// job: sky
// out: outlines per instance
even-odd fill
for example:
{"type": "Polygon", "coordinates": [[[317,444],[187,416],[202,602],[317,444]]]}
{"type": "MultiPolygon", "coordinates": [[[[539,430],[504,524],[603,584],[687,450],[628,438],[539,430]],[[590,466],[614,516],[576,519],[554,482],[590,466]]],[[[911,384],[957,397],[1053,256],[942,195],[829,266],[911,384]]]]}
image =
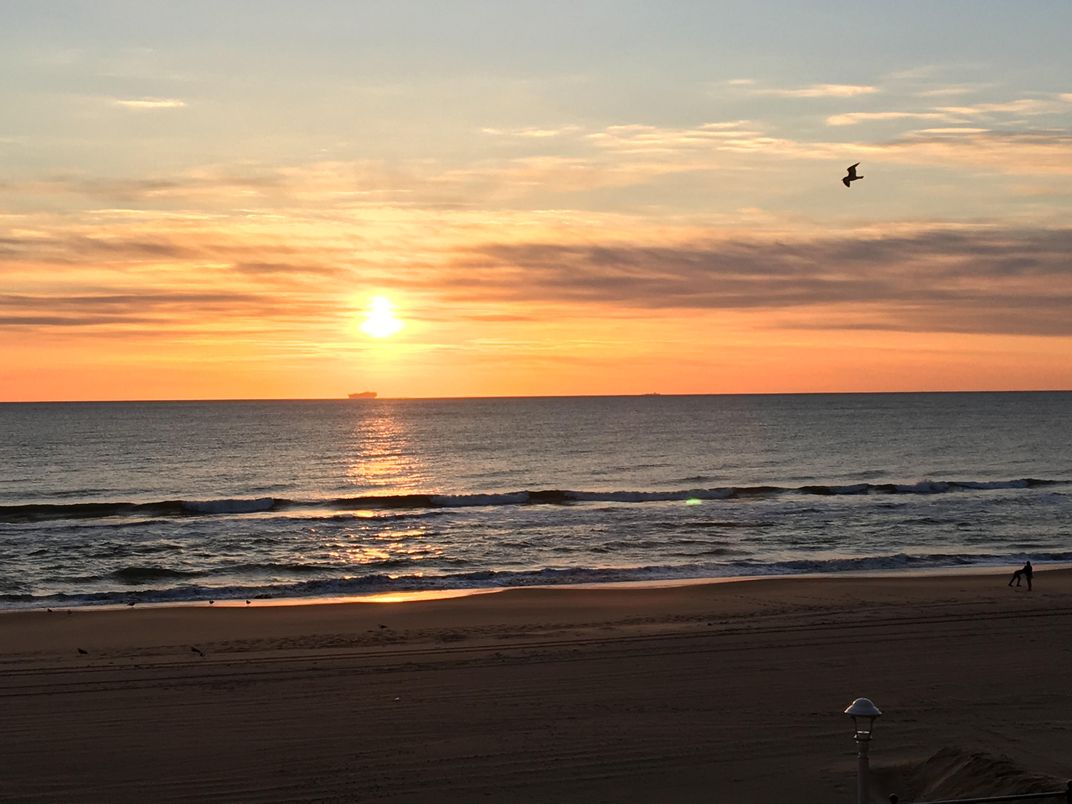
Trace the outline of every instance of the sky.
{"type": "Polygon", "coordinates": [[[883,2],[556,0],[157,2],[3,0],[0,20],[0,401],[247,398],[337,398],[358,390],[408,397],[664,393],[742,393],[1072,389],[1072,47],[1072,5],[1065,0],[883,2]],[[846,189],[839,180],[854,161],[865,178],[846,189]]]}

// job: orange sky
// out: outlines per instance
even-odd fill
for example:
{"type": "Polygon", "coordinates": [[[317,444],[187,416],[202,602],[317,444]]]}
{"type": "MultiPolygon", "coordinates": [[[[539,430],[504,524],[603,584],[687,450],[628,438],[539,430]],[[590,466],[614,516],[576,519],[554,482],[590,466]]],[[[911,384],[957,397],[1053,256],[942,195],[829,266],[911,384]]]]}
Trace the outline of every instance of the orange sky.
{"type": "MultiPolygon", "coordinates": [[[[8,111],[0,137],[0,400],[338,397],[368,388],[386,396],[441,396],[1022,389],[1072,388],[1071,271],[1072,86],[1061,83],[1072,67],[1049,22],[999,10],[974,31],[952,12],[859,11],[843,24],[884,25],[888,38],[853,63],[820,55],[835,9],[822,4],[786,28],[776,51],[764,35],[746,47],[721,26],[695,37],[709,10],[653,17],[643,2],[577,7],[587,35],[525,3],[487,18],[493,36],[436,6],[426,27],[401,29],[394,14],[327,4],[309,19],[275,6],[251,27],[230,11],[191,5],[194,25],[102,0],[76,25],[22,7],[0,10],[0,101],[8,111]],[[387,338],[361,330],[375,297],[388,299],[403,327],[387,338]],[[858,160],[865,178],[846,191],[838,179],[858,160]],[[627,39],[644,70],[614,45],[627,39]]],[[[769,31],[769,18],[730,4],[738,31],[769,31]]]]}

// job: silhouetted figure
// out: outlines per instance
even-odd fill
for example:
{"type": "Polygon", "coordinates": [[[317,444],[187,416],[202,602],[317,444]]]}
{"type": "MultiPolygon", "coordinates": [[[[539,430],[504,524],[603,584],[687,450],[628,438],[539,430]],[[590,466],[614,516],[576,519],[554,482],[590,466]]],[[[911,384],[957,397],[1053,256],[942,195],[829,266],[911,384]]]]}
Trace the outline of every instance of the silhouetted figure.
{"type": "Polygon", "coordinates": [[[1021,579],[1026,580],[1028,592],[1032,590],[1032,583],[1033,569],[1030,561],[1027,561],[1023,568],[1015,571],[1008,584],[1011,587],[1014,581],[1017,587],[1021,586],[1021,579]]]}
{"type": "Polygon", "coordinates": [[[190,650],[198,655],[203,657],[204,653],[199,649],[195,646],[190,646],[190,650]]]}
{"type": "Polygon", "coordinates": [[[77,648],[78,653],[82,655],[88,655],[88,651],[82,648],[77,648]]]}
{"type": "Polygon", "coordinates": [[[842,180],[843,184],[849,189],[851,182],[864,178],[864,177],[856,174],[856,169],[860,163],[856,163],[848,167],[846,176],[842,180]]]}

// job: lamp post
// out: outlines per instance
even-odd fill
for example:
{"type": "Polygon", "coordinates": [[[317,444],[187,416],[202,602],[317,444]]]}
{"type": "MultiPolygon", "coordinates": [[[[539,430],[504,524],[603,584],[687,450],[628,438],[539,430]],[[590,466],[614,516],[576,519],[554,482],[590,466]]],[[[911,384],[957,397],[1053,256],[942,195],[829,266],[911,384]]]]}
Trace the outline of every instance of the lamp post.
{"type": "Polygon", "coordinates": [[[868,788],[869,762],[869,745],[875,720],[882,714],[876,705],[868,698],[857,698],[843,711],[852,718],[858,750],[858,804],[869,804],[870,797],[868,788]]]}

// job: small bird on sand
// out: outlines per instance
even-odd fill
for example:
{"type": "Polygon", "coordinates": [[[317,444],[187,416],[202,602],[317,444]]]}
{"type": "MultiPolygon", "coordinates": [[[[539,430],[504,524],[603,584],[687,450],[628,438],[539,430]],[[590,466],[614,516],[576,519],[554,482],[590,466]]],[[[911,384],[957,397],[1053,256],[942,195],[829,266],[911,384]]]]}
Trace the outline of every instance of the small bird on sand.
{"type": "Polygon", "coordinates": [[[210,605],[214,605],[214,600],[209,600],[208,603],[210,605]]]}
{"type": "Polygon", "coordinates": [[[46,612],[50,614],[54,612],[53,611],[51,608],[47,608],[46,611],[46,612]]]}
{"type": "Polygon", "coordinates": [[[200,656],[204,657],[204,653],[201,650],[194,646],[190,647],[191,652],[193,652],[200,656]]]}
{"type": "Polygon", "coordinates": [[[129,607],[133,607],[136,605],[136,601],[130,601],[125,604],[129,607]]]}
{"type": "Polygon", "coordinates": [[[80,648],[77,648],[79,654],[86,655],[88,655],[88,651],[84,649],[80,648]]]}
{"type": "Polygon", "coordinates": [[[250,605],[251,603],[251,601],[247,599],[245,602],[246,605],[250,605]]]}
{"type": "Polygon", "coordinates": [[[380,624],[379,627],[381,629],[387,629],[388,627],[388,626],[384,624],[380,624]]]}
{"type": "Polygon", "coordinates": [[[855,163],[847,168],[847,175],[842,180],[843,184],[848,188],[851,184],[851,182],[864,178],[862,175],[857,176],[856,169],[860,163],[855,163]]]}

